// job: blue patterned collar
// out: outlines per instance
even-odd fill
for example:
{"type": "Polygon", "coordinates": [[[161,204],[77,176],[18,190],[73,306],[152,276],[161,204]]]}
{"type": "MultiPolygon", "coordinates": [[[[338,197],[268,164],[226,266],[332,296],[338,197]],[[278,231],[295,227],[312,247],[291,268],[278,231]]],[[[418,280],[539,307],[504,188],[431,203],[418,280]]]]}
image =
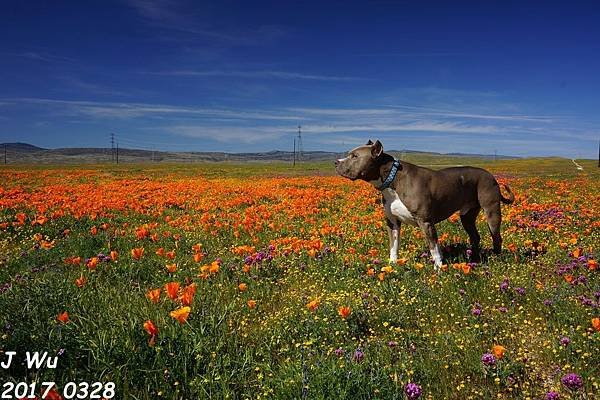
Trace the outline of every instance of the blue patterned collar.
{"type": "Polygon", "coordinates": [[[400,161],[398,160],[394,160],[393,164],[388,176],[387,177],[382,184],[378,189],[378,190],[382,191],[388,188],[392,182],[395,178],[400,166],[400,161]]]}

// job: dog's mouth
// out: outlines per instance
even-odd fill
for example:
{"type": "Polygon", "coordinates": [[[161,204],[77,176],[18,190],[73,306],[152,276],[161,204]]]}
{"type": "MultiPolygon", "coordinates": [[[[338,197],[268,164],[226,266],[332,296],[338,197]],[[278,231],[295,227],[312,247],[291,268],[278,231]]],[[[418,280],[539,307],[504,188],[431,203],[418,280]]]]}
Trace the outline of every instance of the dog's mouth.
{"type": "Polygon", "coordinates": [[[339,165],[335,167],[337,174],[343,177],[351,180],[354,181],[359,178],[356,177],[358,176],[353,176],[350,174],[348,169],[341,170],[340,165],[339,165]]]}

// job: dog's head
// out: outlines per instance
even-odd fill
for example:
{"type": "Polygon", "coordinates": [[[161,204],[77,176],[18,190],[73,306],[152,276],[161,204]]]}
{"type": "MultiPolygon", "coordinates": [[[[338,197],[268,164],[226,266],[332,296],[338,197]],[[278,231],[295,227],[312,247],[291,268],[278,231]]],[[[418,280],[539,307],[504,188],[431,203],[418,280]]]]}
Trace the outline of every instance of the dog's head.
{"type": "Polygon", "coordinates": [[[380,177],[380,173],[379,169],[381,164],[380,158],[383,153],[383,146],[378,139],[374,144],[370,139],[366,145],[359,146],[350,151],[346,157],[335,161],[336,172],[340,175],[349,179],[354,180],[359,179],[367,181],[372,181],[376,180],[380,177]]]}

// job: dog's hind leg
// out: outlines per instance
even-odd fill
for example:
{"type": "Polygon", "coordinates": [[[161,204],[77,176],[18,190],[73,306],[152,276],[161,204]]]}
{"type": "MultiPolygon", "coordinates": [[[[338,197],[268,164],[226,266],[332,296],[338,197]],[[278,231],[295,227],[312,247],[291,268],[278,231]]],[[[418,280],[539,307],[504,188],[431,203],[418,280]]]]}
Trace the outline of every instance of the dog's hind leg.
{"type": "Polygon", "coordinates": [[[487,222],[491,235],[493,243],[493,250],[496,255],[501,253],[502,240],[500,231],[501,223],[501,215],[500,202],[498,201],[493,205],[488,207],[484,207],[484,210],[487,222]]]}
{"type": "Polygon", "coordinates": [[[442,257],[441,250],[438,243],[437,232],[433,223],[426,222],[421,220],[418,224],[424,234],[426,239],[433,259],[436,272],[440,272],[442,264],[442,257]]]}
{"type": "Polygon", "coordinates": [[[460,216],[461,222],[465,230],[469,236],[471,246],[472,254],[469,261],[479,262],[480,258],[480,236],[477,230],[476,225],[476,220],[481,208],[477,207],[470,210],[465,214],[460,216]]]}
{"type": "Polygon", "coordinates": [[[399,241],[400,225],[399,223],[395,224],[388,219],[386,219],[387,227],[389,238],[389,250],[390,248],[389,260],[391,264],[395,264],[397,262],[397,258],[399,241]]]}

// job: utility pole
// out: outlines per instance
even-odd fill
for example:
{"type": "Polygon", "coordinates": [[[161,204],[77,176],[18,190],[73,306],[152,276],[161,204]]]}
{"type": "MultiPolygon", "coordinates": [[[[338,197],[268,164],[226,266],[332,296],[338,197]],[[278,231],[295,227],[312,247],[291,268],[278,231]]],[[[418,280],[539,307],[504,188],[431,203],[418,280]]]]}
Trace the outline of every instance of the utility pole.
{"type": "Polygon", "coordinates": [[[115,137],[114,133],[111,133],[111,161],[114,162],[115,160],[115,137]]]}
{"type": "Polygon", "coordinates": [[[119,162],[118,155],[119,157],[119,149],[118,140],[116,143],[116,164],[120,163],[119,162]]]}
{"type": "MultiPolygon", "coordinates": [[[[7,145],[5,142],[4,147],[4,163],[6,166],[7,162],[7,145]]],[[[599,167],[600,165],[600,160],[599,162],[599,167]]]]}
{"type": "Polygon", "coordinates": [[[296,139],[294,136],[293,156],[293,166],[295,166],[296,160],[296,139]]]}
{"type": "Polygon", "coordinates": [[[298,125],[298,160],[301,160],[303,156],[303,147],[301,133],[301,127],[302,126],[298,125]]]}

